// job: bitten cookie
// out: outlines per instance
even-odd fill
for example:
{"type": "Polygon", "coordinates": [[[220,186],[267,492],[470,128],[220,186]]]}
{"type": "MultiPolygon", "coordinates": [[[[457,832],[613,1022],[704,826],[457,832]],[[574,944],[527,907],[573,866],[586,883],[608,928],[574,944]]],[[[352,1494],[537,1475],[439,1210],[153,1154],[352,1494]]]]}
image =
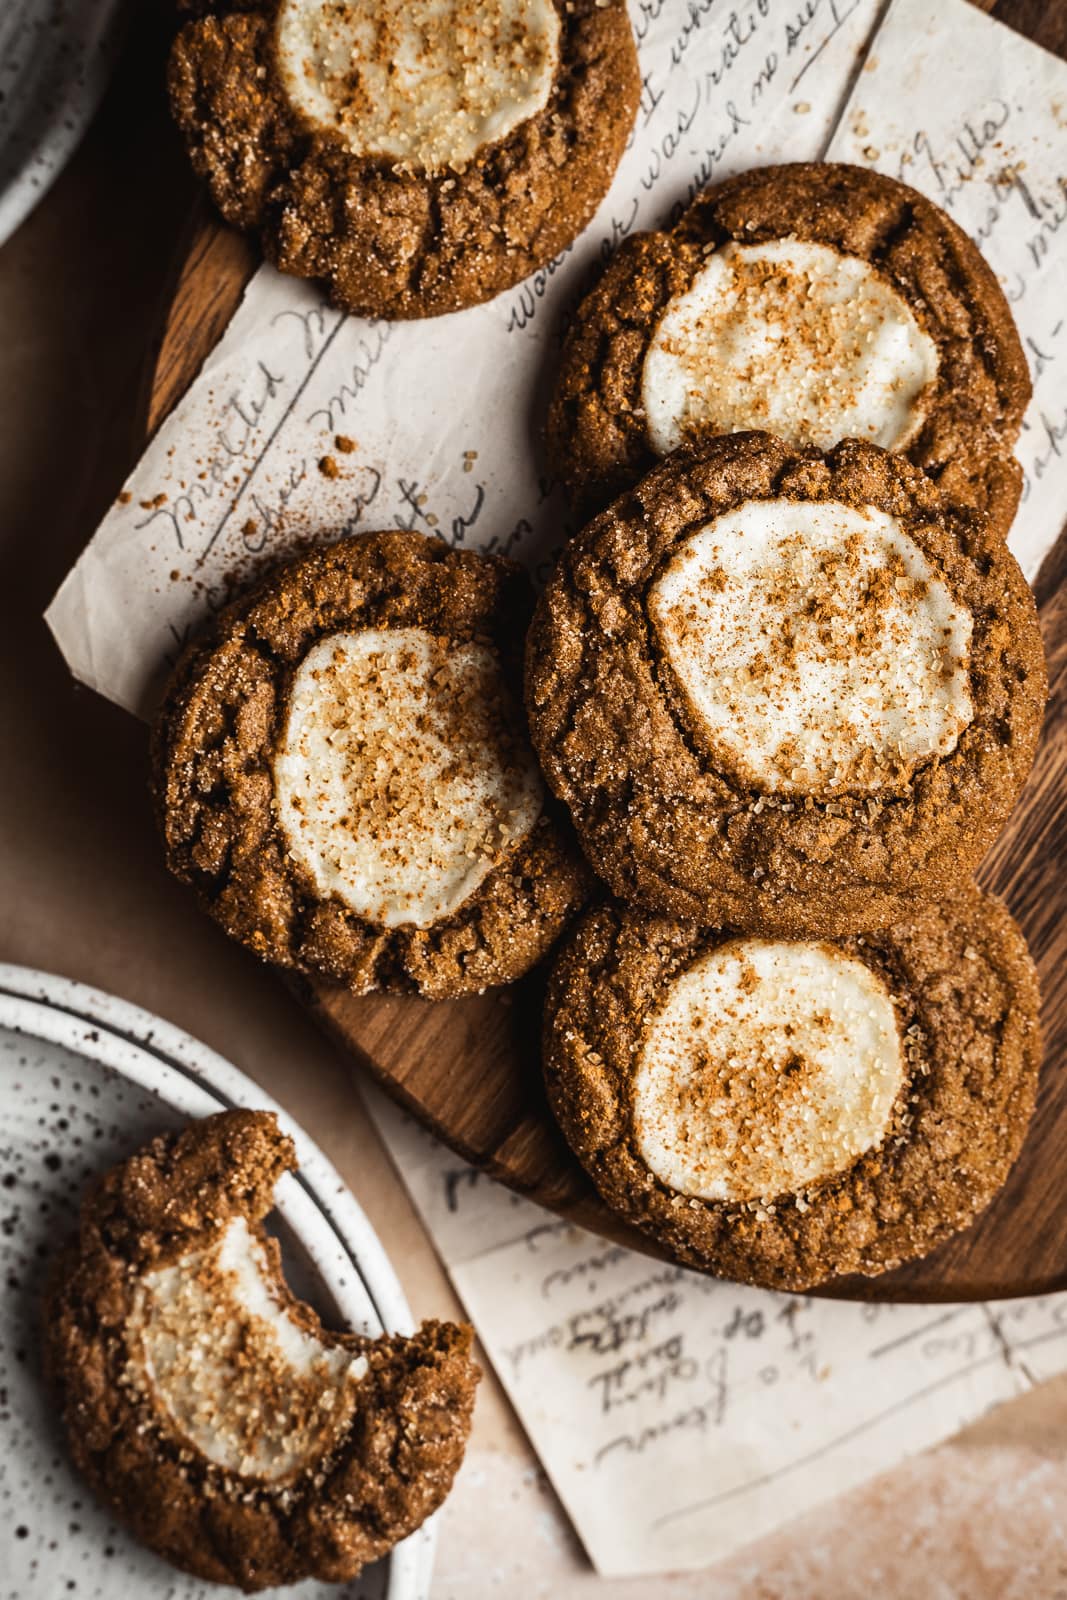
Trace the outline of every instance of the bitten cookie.
{"type": "Polygon", "coordinates": [[[285,1286],[277,1243],[262,1228],[278,1178],[297,1166],[293,1147],[269,1112],[234,1111],[203,1119],[180,1134],[160,1137],[101,1179],[83,1203],[79,1240],[59,1260],[45,1306],[45,1362],[75,1463],[99,1497],[141,1542],[185,1571],[250,1592],[313,1577],[337,1583],[352,1578],[417,1527],[443,1502],[463,1457],[479,1372],[470,1358],[470,1328],[428,1321],[412,1336],[367,1337],[330,1331],[285,1286]]]}
{"type": "Polygon", "coordinates": [[[844,1273],[877,1274],[924,1253],[971,1222],[1001,1187],[1021,1148],[1034,1103],[1040,1056],[1037,981],[1024,939],[1002,903],[970,886],[940,905],[918,908],[909,922],[859,938],[835,941],[770,939],[712,931],[609,904],[584,916],[556,963],[546,1007],[544,1059],[549,1098],[565,1135],[608,1204],[688,1264],[765,1287],[798,1290],[844,1273]]]}
{"type": "Polygon", "coordinates": [[[169,68],[171,106],[196,170],[227,222],[259,232],[267,255],[282,271],[322,281],[335,304],[352,313],[390,318],[427,317],[473,305],[507,289],[567,247],[587,224],[608,187],[632,126],[640,90],[637,57],[623,0],[281,0],[228,0],[180,29],[169,68]]]}
{"type": "Polygon", "coordinates": [[[516,979],[544,955],[584,897],[588,873],[563,819],[550,815],[520,702],[521,641],[533,599],[527,579],[513,562],[453,549],[412,532],[366,534],[311,553],[281,569],[228,611],[180,663],[156,726],[153,761],[157,806],[169,866],[231,935],[269,961],[342,982],[354,992],[413,990],[433,999],[454,996],[516,979]]]}
{"type": "Polygon", "coordinates": [[[1026,779],[1038,738],[1047,685],[1034,599],[1005,543],[978,513],[947,508],[933,483],[900,457],[851,440],[827,453],[792,449],[767,434],[734,434],[680,450],[594,520],[566,547],[539,603],[527,644],[527,699],[532,733],[548,782],[571,810],[585,852],[616,894],[669,914],[756,931],[847,933],[899,920],[916,900],[935,900],[970,873],[994,840],[1026,779]]]}
{"type": "Polygon", "coordinates": [[[678,445],[705,434],[765,428],[790,443],[827,449],[848,436],[901,452],[935,479],[951,501],[983,510],[1005,535],[1017,506],[1023,477],[1012,452],[1031,389],[1027,363],[1007,300],[977,248],[946,214],[905,184],[855,166],[795,163],[751,171],[703,193],[670,232],[633,236],[623,244],[600,283],[580,307],[566,345],[547,427],[553,465],[587,510],[597,509],[678,445]]]}

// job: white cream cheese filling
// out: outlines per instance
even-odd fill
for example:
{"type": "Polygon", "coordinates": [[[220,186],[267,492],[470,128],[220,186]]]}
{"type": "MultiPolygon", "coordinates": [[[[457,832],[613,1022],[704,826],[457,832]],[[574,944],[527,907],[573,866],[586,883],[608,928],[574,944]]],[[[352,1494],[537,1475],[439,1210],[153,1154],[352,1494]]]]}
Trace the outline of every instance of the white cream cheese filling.
{"type": "Polygon", "coordinates": [[[558,65],[560,22],[551,0],[330,0],[283,0],[276,22],[276,51],[283,84],[292,104],[313,126],[337,132],[354,155],[384,156],[398,164],[433,171],[466,166],[482,146],[503,139],[547,105],[558,65]]]}
{"type": "Polygon", "coordinates": [[[886,1136],[904,1076],[904,1053],[892,999],[882,978],[857,959],[821,943],[741,939],[712,949],[676,978],[645,1033],[633,1082],[633,1132],[639,1155],[655,1175],[678,1194],[714,1201],[768,1200],[799,1192],[845,1169],[886,1136]]]}
{"type": "Polygon", "coordinates": [[[263,1247],[243,1218],[233,1219],[215,1241],[141,1277],[126,1330],[131,1376],[175,1428],[210,1461],[231,1472],[279,1482],[318,1459],[345,1429],[354,1408],[356,1383],[367,1373],[367,1360],[342,1346],[326,1347],[315,1335],[298,1325],[273,1290],[263,1247]]]}
{"type": "Polygon", "coordinates": [[[642,396],[649,442],[658,454],[668,454],[694,433],[765,429],[792,443],[827,449],[844,438],[860,438],[892,450],[902,448],[918,433],[924,419],[924,395],[939,370],[937,348],[901,295],[871,263],[813,242],[788,238],[746,246],[731,242],[711,255],[686,291],[673,298],[655,330],[642,367],[642,396]]]}
{"type": "Polygon", "coordinates": [[[896,518],[876,509],[828,502],[751,501],[703,526],[680,546],[648,593],[648,609],[661,647],[713,755],[743,783],[776,795],[817,795],[899,788],[923,761],[950,754],[973,716],[968,667],[973,620],[896,518]]]}
{"type": "Polygon", "coordinates": [[[335,896],[365,921],[379,927],[428,926],[455,912],[534,826],[543,806],[543,788],[531,747],[516,730],[520,718],[508,695],[495,653],[480,643],[456,644],[417,627],[338,633],[319,641],[300,663],[292,685],[283,736],[274,759],[275,812],[293,860],[307,872],[321,896],[335,896]]]}

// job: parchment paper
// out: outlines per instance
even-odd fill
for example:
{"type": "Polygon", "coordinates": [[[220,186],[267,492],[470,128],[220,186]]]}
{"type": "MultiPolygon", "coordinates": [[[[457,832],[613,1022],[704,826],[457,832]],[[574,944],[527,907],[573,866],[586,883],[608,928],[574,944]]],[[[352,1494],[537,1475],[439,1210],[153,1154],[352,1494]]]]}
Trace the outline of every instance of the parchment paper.
{"type": "Polygon", "coordinates": [[[634,1253],[567,1224],[492,1182],[450,1153],[375,1088],[363,1096],[504,1387],[598,1571],[617,1577],[708,1566],[809,1509],[951,1435],[1000,1402],[1067,1368],[1067,1294],[998,1303],[930,1306],[857,1304],[761,1291],[718,1281],[634,1253]]]}
{"type": "Polygon", "coordinates": [[[828,150],[829,158],[871,166],[915,186],[944,208],[970,234],[1000,278],[1023,338],[1035,389],[1017,452],[1025,470],[1024,496],[1008,542],[1031,580],[1067,517],[1067,65],[961,0],[931,5],[928,0],[896,0],[879,33],[828,150]]]}

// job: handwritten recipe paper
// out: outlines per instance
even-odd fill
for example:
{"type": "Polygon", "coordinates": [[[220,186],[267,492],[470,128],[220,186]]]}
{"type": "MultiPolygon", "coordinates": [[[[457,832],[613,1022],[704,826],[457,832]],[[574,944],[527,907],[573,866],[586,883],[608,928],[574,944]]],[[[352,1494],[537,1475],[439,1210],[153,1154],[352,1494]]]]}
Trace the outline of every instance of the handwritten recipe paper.
{"type": "Polygon", "coordinates": [[[596,1569],[609,1577],[706,1567],[810,1508],[953,1434],[992,1406],[1067,1368],[1067,1294],[990,1304],[943,1305],[849,1304],[756,1290],[716,1280],[634,1253],[572,1226],[502,1188],[448,1152],[375,1088],[364,1097],[481,1340],[596,1569]]]}
{"type": "Polygon", "coordinates": [[[263,267],[196,384],[161,430],[125,485],[130,501],[114,506],[53,602],[47,618],[76,677],[142,716],[151,710],[167,667],[203,616],[291,541],[393,526],[414,527],[463,544],[520,556],[540,570],[570,530],[562,498],[545,484],[536,441],[566,310],[581,295],[593,268],[629,233],[665,222],[706,184],[765,161],[816,158],[826,147],[883,0],[639,0],[633,12],[644,88],[635,133],[609,193],[587,233],[545,269],[486,306],[426,322],[387,325],[349,317],[325,306],[316,290],[263,267]],[[340,475],[325,477],[317,464],[328,456],[340,475]],[[354,452],[337,452],[335,437],[356,441],[354,452]]]}
{"type": "MultiPolygon", "coordinates": [[[[640,0],[633,9],[644,83],[636,131],[612,188],[588,233],[548,267],[489,305],[429,323],[389,325],[348,317],[324,305],[314,289],[262,268],[194,387],[159,433],[54,601],[47,618],[76,677],[135,712],[149,714],[168,666],[203,616],[291,543],[384,526],[416,527],[458,544],[521,555],[539,575],[570,530],[562,500],[545,481],[535,442],[562,329],[598,262],[635,229],[668,223],[701,187],[757,163],[833,155],[897,173],[939,201],[978,239],[1015,303],[1037,389],[1021,445],[1028,491],[1010,541],[1031,578],[1057,536],[1067,498],[1067,337],[1054,292],[1067,270],[1067,67],[956,0],[755,0],[640,0]]],[[[932,1442],[1067,1364],[1067,1295],[986,1307],[853,1306],[738,1288],[642,1258],[569,1227],[474,1174],[375,1096],[375,1115],[493,1361],[597,1568],[611,1575],[699,1567],[932,1442]]]]}
{"type": "Polygon", "coordinates": [[[1034,390],[1017,449],[1025,474],[1023,498],[1008,543],[1031,579],[1063,524],[1067,498],[1067,68],[1064,63],[960,0],[947,7],[924,0],[896,0],[874,44],[828,150],[828,158],[874,167],[919,189],[946,210],[976,242],[1001,280],[1026,348],[1034,390]]]}

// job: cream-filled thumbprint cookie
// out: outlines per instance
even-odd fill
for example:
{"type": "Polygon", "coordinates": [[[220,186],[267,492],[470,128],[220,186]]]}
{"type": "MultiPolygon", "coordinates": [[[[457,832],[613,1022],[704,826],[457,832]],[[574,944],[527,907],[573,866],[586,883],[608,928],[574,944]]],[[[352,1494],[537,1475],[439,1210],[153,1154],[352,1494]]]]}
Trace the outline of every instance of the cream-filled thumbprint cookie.
{"type": "Polygon", "coordinates": [[[172,50],[169,77],[172,110],[194,165],[227,222],[259,233],[268,257],[284,272],[322,281],[335,305],[356,314],[393,318],[433,316],[484,301],[519,281],[573,243],[606,193],[633,124],[641,88],[636,53],[624,0],[223,0],[180,29],[172,50]]]}
{"type": "Polygon", "coordinates": [[[978,512],[949,507],[932,482],[908,462],[875,446],[848,440],[827,453],[790,447],[767,434],[739,432],[678,450],[566,545],[538,606],[527,645],[527,702],[532,733],[549,785],[569,806],[586,854],[617,895],[668,914],[757,931],[841,933],[898,921],[916,900],[935,900],[972,871],[998,833],[1029,773],[1048,689],[1034,599],[1005,543],[978,512]]]}
{"type": "Polygon", "coordinates": [[[377,989],[417,991],[430,998],[449,997],[512,981],[542,957],[584,897],[588,874],[563,818],[549,810],[521,704],[521,649],[533,595],[519,567],[412,533],[365,534],[311,553],[284,567],[229,609],[179,664],[157,724],[153,762],[158,813],[169,865],[231,935],[268,960],[340,982],[359,994],[377,989]]]}
{"type": "Polygon", "coordinates": [[[416,1528],[443,1503],[463,1457],[478,1378],[468,1327],[428,1321],[413,1335],[372,1337],[330,1331],[286,1286],[278,1244],[263,1228],[278,1178],[297,1167],[294,1147],[271,1113],[240,1110],[215,1115],[154,1141],[103,1176],[83,1201],[78,1239],[58,1259],[44,1307],[45,1363],[73,1460],[96,1494],[139,1541],[184,1571],[251,1592],[312,1577],[331,1582],[348,1581],[416,1528]]]}
{"type": "Polygon", "coordinates": [[[578,311],[566,345],[549,420],[549,444],[555,467],[586,509],[596,509],[642,475],[657,458],[705,434],[764,429],[792,444],[827,449],[847,437],[902,453],[936,479],[950,500],[981,509],[1005,535],[1018,503],[1023,475],[1012,453],[1031,391],[1027,363],[1006,297],[976,247],[948,216],[924,197],[893,179],[847,164],[793,164],[751,171],[701,194],[670,232],[631,236],[578,311]]]}
{"type": "Polygon", "coordinates": [[[1021,1147],[1033,1108],[1040,1057],[1037,979],[1023,936],[1002,904],[971,885],[889,929],[845,939],[785,938],[712,931],[610,903],[584,915],[556,962],[546,1005],[544,1063],[550,1102],[568,1141],[608,1204],[687,1263],[741,1281],[796,1291],[846,1273],[877,1274],[924,1253],[971,1222],[1001,1188],[1021,1147]]]}

